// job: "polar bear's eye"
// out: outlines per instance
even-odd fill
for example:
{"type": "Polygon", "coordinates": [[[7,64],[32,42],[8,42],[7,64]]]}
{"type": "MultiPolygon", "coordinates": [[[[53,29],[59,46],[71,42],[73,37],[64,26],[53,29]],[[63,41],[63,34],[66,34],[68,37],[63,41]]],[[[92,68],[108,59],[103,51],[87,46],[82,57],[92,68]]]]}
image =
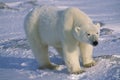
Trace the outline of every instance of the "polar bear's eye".
{"type": "Polygon", "coordinates": [[[99,32],[95,33],[98,34],[98,33],[99,32]]]}

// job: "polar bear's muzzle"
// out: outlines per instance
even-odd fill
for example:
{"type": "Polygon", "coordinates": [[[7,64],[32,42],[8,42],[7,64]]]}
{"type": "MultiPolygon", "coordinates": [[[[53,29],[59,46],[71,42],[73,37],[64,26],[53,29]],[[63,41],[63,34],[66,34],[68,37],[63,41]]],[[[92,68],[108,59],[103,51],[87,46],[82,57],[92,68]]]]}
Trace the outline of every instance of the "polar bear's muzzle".
{"type": "Polygon", "coordinates": [[[95,46],[99,45],[98,44],[98,41],[93,41],[92,45],[95,46]]]}

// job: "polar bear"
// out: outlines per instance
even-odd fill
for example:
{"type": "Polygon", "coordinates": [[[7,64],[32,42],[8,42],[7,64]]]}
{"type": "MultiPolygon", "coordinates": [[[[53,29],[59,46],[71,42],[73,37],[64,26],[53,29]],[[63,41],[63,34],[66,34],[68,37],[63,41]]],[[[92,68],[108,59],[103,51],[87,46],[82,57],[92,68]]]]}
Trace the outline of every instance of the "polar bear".
{"type": "Polygon", "coordinates": [[[73,7],[65,9],[60,9],[50,6],[41,6],[43,7],[38,7],[34,8],[31,12],[29,12],[25,19],[24,26],[25,26],[25,30],[29,43],[34,55],[40,66],[40,69],[45,68],[53,69],[57,69],[59,67],[56,65],[51,64],[49,59],[48,52],[48,46],[53,46],[62,56],[64,60],[68,70],[70,73],[74,73],[74,74],[83,72],[83,69],[81,69],[79,59],[80,61],[80,56],[81,56],[83,64],[86,67],[94,66],[95,62],[92,57],[93,50],[93,46],[96,46],[98,43],[99,34],[100,30],[100,25],[98,24],[93,24],[92,20],[83,12],[81,11],[77,8],[73,7]]]}

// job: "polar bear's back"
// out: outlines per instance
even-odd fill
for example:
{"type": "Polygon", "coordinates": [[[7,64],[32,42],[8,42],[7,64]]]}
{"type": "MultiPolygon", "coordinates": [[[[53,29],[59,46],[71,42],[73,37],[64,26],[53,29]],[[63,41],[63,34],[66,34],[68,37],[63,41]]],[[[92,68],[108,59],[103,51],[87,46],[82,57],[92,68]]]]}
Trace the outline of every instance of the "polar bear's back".
{"type": "Polygon", "coordinates": [[[61,15],[60,13],[59,15],[60,11],[61,10],[57,10],[59,9],[51,6],[42,6],[44,7],[36,8],[40,10],[39,17],[38,15],[39,19],[40,20],[38,20],[40,24],[39,25],[41,29],[41,27],[48,28],[49,26],[49,30],[52,29],[52,30],[56,28],[56,26],[59,26],[57,25],[62,23],[60,22],[61,20],[60,21],[61,15]]]}
{"type": "MultiPolygon", "coordinates": [[[[61,30],[62,24],[63,24],[61,19],[63,15],[62,14],[63,10],[58,10],[60,9],[50,6],[44,6],[40,7],[37,7],[30,12],[27,17],[29,19],[24,20],[28,22],[24,22],[27,23],[27,27],[26,28],[28,29],[25,29],[30,31],[31,29],[32,31],[31,32],[37,31],[35,32],[39,33],[39,35],[41,39],[42,43],[49,44],[47,45],[52,45],[54,46],[55,44],[59,44],[61,39],[61,30]],[[34,28],[36,30],[33,30],[34,28]]],[[[29,31],[27,31],[25,31],[27,32],[29,31]]]]}
{"type": "Polygon", "coordinates": [[[38,19],[39,23],[38,21],[39,26],[39,30],[41,39],[43,39],[42,42],[43,40],[45,44],[46,43],[50,45],[52,45],[59,44],[59,43],[61,39],[61,34],[62,24],[63,24],[61,20],[62,16],[62,14],[59,14],[63,11],[59,10],[57,9],[59,8],[52,7],[50,6],[48,7],[45,6],[41,8],[40,7],[41,11],[39,15],[39,21],[38,19]]]}

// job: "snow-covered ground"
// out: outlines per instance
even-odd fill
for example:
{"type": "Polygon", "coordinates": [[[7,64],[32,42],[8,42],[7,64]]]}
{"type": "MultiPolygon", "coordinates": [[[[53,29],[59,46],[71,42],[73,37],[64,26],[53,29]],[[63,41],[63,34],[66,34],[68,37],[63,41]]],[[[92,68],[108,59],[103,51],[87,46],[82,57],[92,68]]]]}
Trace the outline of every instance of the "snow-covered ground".
{"type": "Polygon", "coordinates": [[[120,0],[37,0],[7,0],[0,0],[0,80],[120,80],[120,0]],[[24,32],[23,23],[25,15],[35,6],[39,5],[48,5],[59,6],[57,7],[64,9],[62,8],[73,7],[71,6],[77,7],[89,15],[93,20],[93,21],[100,22],[104,23],[104,24],[101,28],[100,44],[96,47],[94,49],[94,57],[98,64],[90,68],[85,68],[86,72],[83,73],[78,75],[70,74],[68,73],[65,64],[64,66],[64,62],[62,59],[52,47],[49,48],[50,58],[52,62],[60,65],[61,69],[62,70],[38,70],[37,68],[38,66],[36,61],[27,43],[24,32]]]}

